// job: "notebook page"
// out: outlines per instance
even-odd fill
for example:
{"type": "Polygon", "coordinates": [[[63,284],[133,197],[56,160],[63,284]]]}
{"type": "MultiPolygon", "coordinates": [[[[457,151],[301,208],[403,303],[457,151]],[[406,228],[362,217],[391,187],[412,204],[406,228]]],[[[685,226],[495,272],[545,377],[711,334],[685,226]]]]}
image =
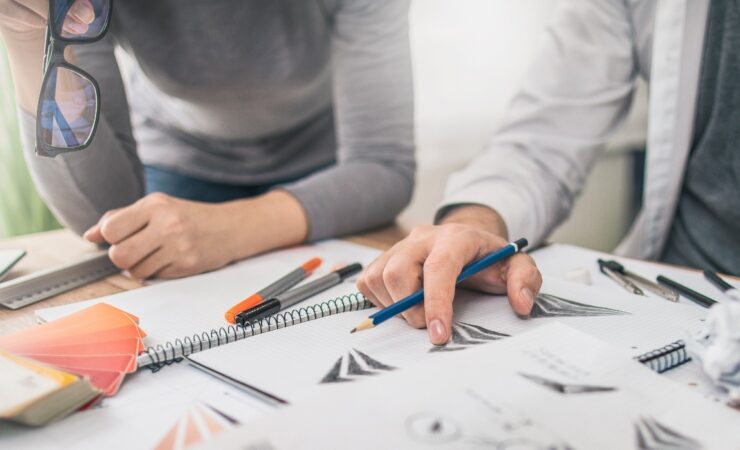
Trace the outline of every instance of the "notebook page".
{"type": "Polygon", "coordinates": [[[698,328],[707,310],[696,306],[622,294],[604,294],[595,289],[546,277],[542,292],[556,296],[567,301],[546,304],[532,318],[524,320],[515,316],[504,297],[462,292],[456,297],[453,337],[447,347],[439,348],[430,345],[426,330],[413,330],[401,319],[391,319],[375,329],[349,334],[350,330],[375,310],[350,312],[255,337],[191,356],[191,360],[265,392],[291,402],[312,394],[313,389],[327,389],[352,381],[357,381],[401,369],[419,361],[436,358],[442,353],[458,351],[496,341],[508,335],[515,335],[555,322],[560,322],[606,341],[635,356],[660,347],[683,337],[684,333],[698,328]],[[580,314],[572,317],[557,315],[563,313],[580,314]]]}
{"type": "Polygon", "coordinates": [[[325,392],[219,437],[209,444],[220,449],[266,448],[275,449],[330,448],[358,448],[448,449],[471,448],[574,449],[736,448],[737,413],[723,406],[709,402],[631,361],[621,351],[558,323],[495,344],[445,355],[441,358],[381,377],[372,377],[363,384],[346,383],[331,392],[325,392]]]}
{"type": "MultiPolygon", "coordinates": [[[[269,284],[314,256],[323,258],[323,263],[308,281],[313,280],[329,272],[338,265],[357,261],[367,265],[379,254],[378,250],[342,241],[334,240],[308,246],[303,246],[275,252],[249,259],[213,272],[177,280],[163,282],[150,286],[85,302],[37,311],[37,315],[45,321],[50,321],[95,303],[105,302],[139,317],[141,326],[148,334],[146,344],[150,346],[228,325],[223,314],[233,305],[269,284]]],[[[350,278],[343,283],[298,305],[302,307],[329,299],[336,298],[356,291],[355,278],[350,278]]]]}

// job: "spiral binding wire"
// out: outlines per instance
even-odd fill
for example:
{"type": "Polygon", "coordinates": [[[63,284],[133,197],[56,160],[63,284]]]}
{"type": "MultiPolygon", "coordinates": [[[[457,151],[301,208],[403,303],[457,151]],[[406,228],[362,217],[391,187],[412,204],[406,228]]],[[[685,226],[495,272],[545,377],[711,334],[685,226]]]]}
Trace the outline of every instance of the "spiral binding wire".
{"type": "Polygon", "coordinates": [[[662,373],[681,365],[691,360],[684,341],[680,340],[663,347],[636,357],[635,359],[646,365],[651,369],[659,373],[662,373]]]}
{"type": "Polygon", "coordinates": [[[143,367],[148,366],[154,373],[163,367],[180,361],[188,355],[213,348],[253,336],[344,312],[367,309],[373,306],[361,293],[354,293],[309,306],[273,315],[264,319],[244,325],[232,325],[210,330],[170,341],[162,345],[150,346],[137,358],[137,367],[143,367]]]}

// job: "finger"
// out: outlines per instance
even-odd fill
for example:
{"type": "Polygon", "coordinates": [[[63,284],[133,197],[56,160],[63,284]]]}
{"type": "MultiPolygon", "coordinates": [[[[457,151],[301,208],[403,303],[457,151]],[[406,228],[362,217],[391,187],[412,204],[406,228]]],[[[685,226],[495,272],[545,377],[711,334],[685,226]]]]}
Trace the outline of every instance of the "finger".
{"type": "Polygon", "coordinates": [[[392,300],[389,294],[385,289],[382,278],[383,270],[387,261],[394,253],[393,248],[377,258],[365,269],[358,279],[357,286],[360,291],[375,305],[380,308],[390,305],[392,300]]]}
{"type": "Polygon", "coordinates": [[[89,0],[76,0],[74,4],[70,8],[68,13],[68,17],[71,17],[79,23],[88,25],[92,23],[95,19],[95,12],[93,7],[89,0]]]}
{"type": "Polygon", "coordinates": [[[428,331],[431,342],[436,345],[443,345],[449,340],[452,318],[452,304],[455,292],[456,278],[461,271],[465,261],[470,259],[465,249],[448,250],[443,245],[432,250],[423,267],[423,280],[425,296],[424,304],[428,331]]]}
{"type": "Polygon", "coordinates": [[[533,306],[535,297],[538,294],[542,284],[542,277],[533,259],[528,255],[524,253],[520,253],[511,257],[508,263],[508,269],[506,272],[506,277],[507,291],[510,304],[516,313],[521,316],[528,316],[533,306]]]}
{"type": "Polygon", "coordinates": [[[105,241],[111,244],[116,244],[138,232],[146,226],[150,218],[151,210],[140,200],[129,206],[116,211],[109,215],[102,218],[100,224],[100,232],[105,241]]]}
{"type": "Polygon", "coordinates": [[[110,247],[109,254],[111,261],[118,267],[122,269],[130,269],[155,252],[161,247],[161,241],[156,233],[149,227],[146,228],[124,240],[110,247]]]}
{"type": "Polygon", "coordinates": [[[107,211],[96,224],[91,227],[83,233],[83,238],[91,242],[96,243],[101,243],[106,242],[101,233],[100,226],[102,222],[116,212],[120,210],[120,208],[107,211]]]}
{"type": "MultiPolygon", "coordinates": [[[[422,270],[425,252],[413,247],[407,248],[394,254],[388,261],[385,266],[382,274],[384,285],[392,300],[396,302],[406,297],[421,288],[422,278],[422,270]]],[[[412,326],[416,328],[424,328],[426,323],[423,305],[418,305],[402,313],[405,320],[412,326]]]]}
{"type": "Polygon", "coordinates": [[[464,287],[492,294],[502,294],[506,292],[506,271],[508,268],[508,263],[503,262],[492,266],[471,277],[461,284],[464,287]]]}
{"type": "Polygon", "coordinates": [[[171,264],[171,256],[167,254],[166,250],[160,248],[137,264],[129,269],[129,272],[133,278],[144,280],[156,276],[171,264]]]}

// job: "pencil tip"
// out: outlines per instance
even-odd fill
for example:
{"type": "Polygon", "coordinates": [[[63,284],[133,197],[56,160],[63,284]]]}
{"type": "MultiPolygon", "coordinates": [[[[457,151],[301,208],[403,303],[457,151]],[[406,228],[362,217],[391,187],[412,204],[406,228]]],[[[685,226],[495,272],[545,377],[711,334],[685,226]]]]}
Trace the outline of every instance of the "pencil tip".
{"type": "Polygon", "coordinates": [[[357,328],[353,328],[350,332],[352,334],[356,332],[357,330],[357,328]]]}

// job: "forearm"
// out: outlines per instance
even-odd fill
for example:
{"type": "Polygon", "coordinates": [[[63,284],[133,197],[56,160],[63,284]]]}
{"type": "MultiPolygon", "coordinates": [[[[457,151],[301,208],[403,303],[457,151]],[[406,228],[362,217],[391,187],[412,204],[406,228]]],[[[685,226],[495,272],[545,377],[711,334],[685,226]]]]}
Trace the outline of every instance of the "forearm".
{"type": "Polygon", "coordinates": [[[310,241],[350,234],[391,223],[399,212],[407,205],[411,197],[414,181],[414,160],[400,160],[391,162],[378,155],[378,161],[357,161],[341,164],[302,180],[285,186],[285,190],[291,193],[301,204],[305,211],[309,226],[308,237],[310,241]]]}
{"type": "Polygon", "coordinates": [[[503,219],[498,212],[493,209],[483,205],[473,204],[465,204],[467,205],[454,206],[448,209],[438,222],[441,224],[464,224],[469,225],[481,230],[486,231],[501,237],[508,239],[508,232],[507,227],[503,219]]]}
{"type": "Polygon", "coordinates": [[[1,26],[0,31],[8,54],[11,72],[14,83],[16,101],[21,109],[35,115],[37,103],[42,81],[42,57],[44,53],[44,30],[15,31],[1,26]]]}
{"type": "Polygon", "coordinates": [[[230,240],[226,245],[233,250],[230,260],[237,260],[278,248],[299,244],[305,241],[308,233],[308,221],[304,210],[300,202],[291,194],[283,190],[275,190],[259,197],[239,200],[213,206],[220,209],[221,222],[224,227],[224,238],[230,240]]]}

